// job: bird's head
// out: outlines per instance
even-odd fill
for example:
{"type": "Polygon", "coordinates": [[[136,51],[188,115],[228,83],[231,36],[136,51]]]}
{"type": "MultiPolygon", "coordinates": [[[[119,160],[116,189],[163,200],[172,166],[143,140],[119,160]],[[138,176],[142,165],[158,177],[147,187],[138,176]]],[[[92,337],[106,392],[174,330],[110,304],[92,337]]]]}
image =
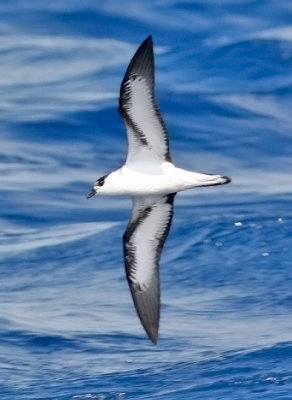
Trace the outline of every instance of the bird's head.
{"type": "Polygon", "coordinates": [[[94,184],[92,190],[88,193],[86,197],[89,198],[93,197],[93,196],[99,192],[101,192],[105,184],[106,180],[108,176],[109,175],[107,175],[100,177],[94,184]]]}

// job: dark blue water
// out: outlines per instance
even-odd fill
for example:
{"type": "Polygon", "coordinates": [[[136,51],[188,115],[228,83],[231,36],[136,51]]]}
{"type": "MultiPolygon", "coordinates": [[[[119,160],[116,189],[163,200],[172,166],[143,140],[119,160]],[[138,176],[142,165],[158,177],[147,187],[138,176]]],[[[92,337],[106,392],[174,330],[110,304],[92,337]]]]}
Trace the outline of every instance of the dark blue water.
{"type": "Polygon", "coordinates": [[[148,399],[171,400],[205,399],[210,400],[287,400],[292,398],[292,156],[292,1],[225,0],[171,1],[65,0],[42,2],[30,0],[11,0],[0,3],[0,91],[0,211],[1,228],[0,237],[0,399],[85,400],[148,399]],[[161,259],[162,313],[159,344],[154,347],[145,336],[134,310],[124,274],[121,238],[130,215],[131,203],[128,199],[95,198],[88,202],[84,197],[95,179],[120,166],[126,155],[126,136],[117,109],[119,86],[128,62],[138,46],[151,33],[155,42],[157,96],[169,130],[173,159],[182,167],[208,173],[217,173],[232,176],[231,185],[193,190],[176,196],[174,223],[161,259]]]}

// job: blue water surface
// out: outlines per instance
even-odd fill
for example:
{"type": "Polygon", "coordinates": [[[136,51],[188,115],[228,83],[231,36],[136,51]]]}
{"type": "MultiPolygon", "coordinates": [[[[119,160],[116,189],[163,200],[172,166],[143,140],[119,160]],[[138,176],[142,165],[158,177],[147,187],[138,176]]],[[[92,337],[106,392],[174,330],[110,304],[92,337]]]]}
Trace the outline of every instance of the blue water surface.
{"type": "Polygon", "coordinates": [[[0,91],[0,223],[0,303],[0,400],[35,400],[115,400],[120,399],[199,400],[291,400],[292,396],[292,172],[292,4],[290,0],[195,0],[123,0],[53,0],[49,1],[12,0],[0,2],[0,91]],[[124,128],[117,110],[119,86],[127,65],[137,47],[149,34],[153,35],[156,57],[156,94],[169,130],[172,155],[177,165],[196,171],[229,175],[233,181],[231,185],[193,190],[176,196],[174,222],[161,259],[162,311],[159,343],[154,347],[148,340],[135,313],[124,272],[121,238],[131,211],[131,199],[98,197],[87,201],[85,197],[95,179],[120,166],[124,160],[127,146],[124,128]]]}

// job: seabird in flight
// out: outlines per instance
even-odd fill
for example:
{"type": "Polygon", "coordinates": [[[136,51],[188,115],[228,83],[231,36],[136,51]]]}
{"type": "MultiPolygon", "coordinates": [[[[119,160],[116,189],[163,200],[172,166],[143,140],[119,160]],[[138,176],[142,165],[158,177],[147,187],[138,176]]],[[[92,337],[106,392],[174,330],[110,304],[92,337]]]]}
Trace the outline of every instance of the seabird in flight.
{"type": "Polygon", "coordinates": [[[153,343],[157,343],[160,314],[160,293],[159,262],[162,250],[170,228],[173,214],[173,205],[175,194],[180,191],[197,187],[227,184],[232,180],[228,177],[215,174],[205,174],[193,172],[178,168],[172,163],[169,147],[168,133],[155,98],[154,89],[154,59],[152,39],[150,35],[140,46],[133,57],[126,71],[120,90],[119,111],[126,127],[128,143],[128,153],[125,163],[120,169],[100,178],[95,182],[91,191],[86,197],[90,198],[96,194],[113,195],[128,195],[132,197],[133,201],[132,215],[123,237],[124,258],[127,278],[137,313],[148,336],[153,343]]]}

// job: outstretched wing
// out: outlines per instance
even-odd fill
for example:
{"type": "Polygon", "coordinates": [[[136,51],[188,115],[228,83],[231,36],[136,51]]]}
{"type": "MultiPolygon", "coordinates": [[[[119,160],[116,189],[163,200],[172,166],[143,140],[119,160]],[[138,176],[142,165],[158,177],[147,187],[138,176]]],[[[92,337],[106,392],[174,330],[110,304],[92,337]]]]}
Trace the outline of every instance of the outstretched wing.
{"type": "Polygon", "coordinates": [[[123,237],[125,265],[127,277],[137,313],[146,332],[153,343],[157,343],[160,313],[160,293],[159,262],[162,250],[170,229],[173,213],[173,204],[175,193],[158,197],[137,197],[133,199],[133,208],[131,218],[123,237]]]}
{"type": "Polygon", "coordinates": [[[140,46],[133,57],[128,67],[121,85],[120,94],[120,106],[119,110],[126,127],[128,142],[128,152],[126,164],[135,164],[136,160],[140,165],[144,162],[160,163],[163,161],[171,161],[169,149],[169,143],[167,130],[154,95],[154,59],[152,39],[150,35],[140,46]]]}

